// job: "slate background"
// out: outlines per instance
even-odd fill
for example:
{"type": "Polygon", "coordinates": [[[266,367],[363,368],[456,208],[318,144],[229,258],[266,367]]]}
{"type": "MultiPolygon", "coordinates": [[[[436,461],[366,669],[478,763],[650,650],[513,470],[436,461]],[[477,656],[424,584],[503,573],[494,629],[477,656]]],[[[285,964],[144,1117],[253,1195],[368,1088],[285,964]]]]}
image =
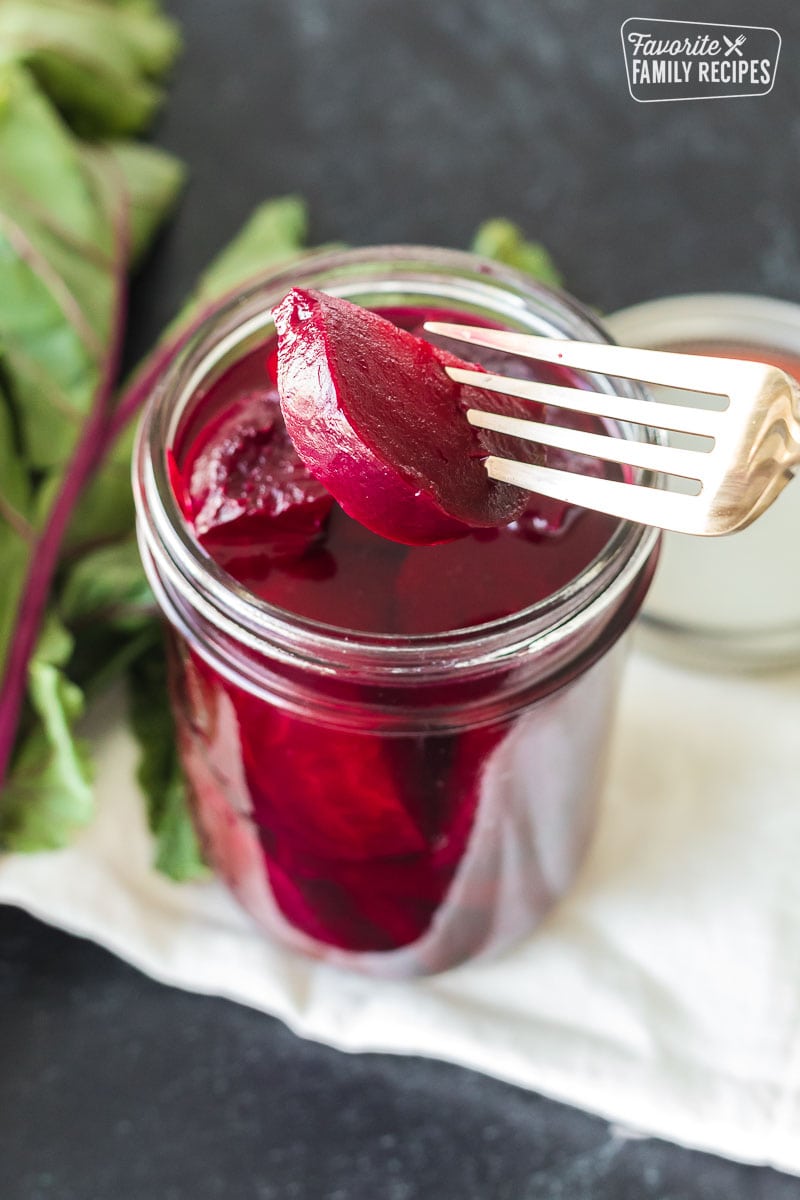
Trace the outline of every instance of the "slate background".
{"type": "MultiPolygon", "coordinates": [[[[176,224],[166,233],[135,289],[131,358],[151,342],[209,256],[230,237],[255,203],[269,195],[297,190],[310,200],[313,240],[343,239],[359,245],[400,240],[463,246],[486,215],[507,214],[548,244],[576,295],[606,311],[649,297],[683,291],[744,290],[800,300],[797,204],[800,148],[800,10],[794,0],[703,0],[702,4],[641,0],[283,0],[172,0],[170,7],[183,24],[187,46],[157,138],[188,161],[193,176],[176,224]],[[775,25],[784,38],[775,88],[767,98],[637,106],[628,96],[619,36],[620,22],[631,15],[775,25]]],[[[428,1200],[796,1200],[800,1180],[646,1140],[621,1140],[606,1123],[522,1091],[444,1064],[380,1056],[348,1056],[298,1040],[276,1022],[229,1003],[166,990],[105,953],[8,908],[0,909],[0,1197],[4,1200],[428,1200]]]]}

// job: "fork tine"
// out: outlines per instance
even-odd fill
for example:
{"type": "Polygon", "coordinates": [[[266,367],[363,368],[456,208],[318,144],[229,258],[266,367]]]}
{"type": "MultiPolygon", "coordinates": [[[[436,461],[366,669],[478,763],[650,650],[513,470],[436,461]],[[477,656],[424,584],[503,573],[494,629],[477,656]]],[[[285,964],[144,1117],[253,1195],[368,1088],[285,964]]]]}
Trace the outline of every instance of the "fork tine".
{"type": "Polygon", "coordinates": [[[494,479],[512,484],[565,503],[600,511],[624,520],[657,526],[673,531],[701,535],[726,531],[720,528],[708,529],[705,508],[699,501],[699,497],[667,492],[662,489],[587,476],[533,464],[525,464],[492,456],[484,462],[489,475],[494,479]]]}
{"type": "Polygon", "coordinates": [[[716,437],[725,414],[718,410],[702,409],[625,397],[617,395],[517,379],[475,370],[447,367],[445,372],[455,381],[488,391],[511,395],[560,408],[619,421],[710,437],[716,437]]]}
{"type": "Polygon", "coordinates": [[[731,389],[751,381],[755,387],[769,369],[763,364],[737,360],[620,347],[602,342],[592,343],[557,339],[443,322],[426,322],[424,328],[428,332],[472,344],[554,364],[592,372],[639,380],[647,383],[727,396],[731,389]]]}
{"type": "Polygon", "coordinates": [[[544,445],[625,465],[701,481],[708,458],[708,452],[681,449],[607,435],[597,434],[556,425],[550,425],[470,408],[466,414],[471,425],[517,437],[544,445]]]}

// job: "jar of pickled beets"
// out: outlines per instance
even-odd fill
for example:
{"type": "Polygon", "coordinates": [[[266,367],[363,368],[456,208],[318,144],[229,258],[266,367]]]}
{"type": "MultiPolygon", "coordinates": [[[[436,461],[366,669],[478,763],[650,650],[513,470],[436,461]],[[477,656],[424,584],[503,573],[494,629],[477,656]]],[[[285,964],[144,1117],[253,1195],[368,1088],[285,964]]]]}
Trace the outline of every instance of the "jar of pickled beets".
{"type": "MultiPolygon", "coordinates": [[[[439,546],[406,546],[382,538],[348,516],[305,469],[286,433],[278,403],[273,309],[293,286],[317,289],[370,308],[417,335],[427,319],[457,320],[564,338],[605,340],[603,329],[582,306],[514,271],[465,253],[400,245],[313,256],[280,270],[210,319],[162,376],[141,423],[134,468],[140,550],[168,627],[174,712],[194,814],[209,859],[258,923],[284,944],[318,958],[389,978],[432,973],[504,946],[530,932],[575,876],[593,826],[627,630],[647,591],[659,545],[655,531],[532,495],[524,514],[505,528],[480,529],[439,546]]],[[[636,395],[636,386],[450,344],[450,351],[507,374],[636,395]]],[[[562,452],[550,451],[550,464],[570,467],[562,452]]],[[[639,427],[625,436],[650,436],[639,427]]]]}

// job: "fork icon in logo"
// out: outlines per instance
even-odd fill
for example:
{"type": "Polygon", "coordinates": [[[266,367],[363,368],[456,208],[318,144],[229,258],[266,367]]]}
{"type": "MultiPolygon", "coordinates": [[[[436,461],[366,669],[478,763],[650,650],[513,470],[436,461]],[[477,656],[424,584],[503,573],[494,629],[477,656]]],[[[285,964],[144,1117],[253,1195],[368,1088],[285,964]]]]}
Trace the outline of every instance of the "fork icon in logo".
{"type": "Polygon", "coordinates": [[[746,40],[746,35],[740,34],[735,40],[735,41],[724,35],[723,34],[723,39],[728,48],[725,52],[725,57],[729,57],[734,51],[739,57],[743,57],[741,47],[746,40]]]}

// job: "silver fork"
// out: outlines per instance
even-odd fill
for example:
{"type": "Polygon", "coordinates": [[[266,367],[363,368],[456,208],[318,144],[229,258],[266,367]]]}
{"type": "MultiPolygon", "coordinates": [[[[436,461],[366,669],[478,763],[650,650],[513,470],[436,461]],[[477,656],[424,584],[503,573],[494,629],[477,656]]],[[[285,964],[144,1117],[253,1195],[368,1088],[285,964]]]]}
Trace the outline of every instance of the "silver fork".
{"type": "Polygon", "coordinates": [[[471,409],[466,417],[475,426],[654,473],[649,481],[635,483],[607,479],[491,456],[485,463],[489,476],[574,505],[595,509],[631,521],[695,535],[716,536],[742,529],[758,517],[777,497],[800,464],[800,385],[780,369],[763,363],[680,353],[625,348],[607,344],[562,340],[450,323],[426,322],[426,331],[456,340],[578,370],[728,397],[728,407],[722,410],[686,406],[510,378],[477,370],[447,368],[447,374],[460,383],[614,421],[714,439],[711,448],[689,449],[618,436],[593,433],[471,409]],[[700,491],[694,496],[666,490],[664,476],[694,480],[700,491]]]}

